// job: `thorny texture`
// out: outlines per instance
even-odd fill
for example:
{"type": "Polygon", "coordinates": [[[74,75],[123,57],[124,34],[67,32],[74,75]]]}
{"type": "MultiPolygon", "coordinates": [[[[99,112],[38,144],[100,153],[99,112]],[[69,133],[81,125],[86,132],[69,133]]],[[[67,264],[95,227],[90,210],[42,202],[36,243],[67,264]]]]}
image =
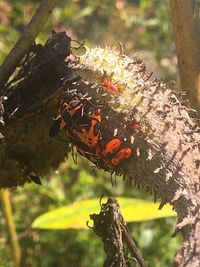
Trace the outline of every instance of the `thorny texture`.
{"type": "Polygon", "coordinates": [[[99,214],[94,214],[90,215],[91,220],[93,220],[94,224],[92,228],[97,235],[101,237],[104,245],[104,250],[106,254],[106,259],[104,263],[103,267],[129,267],[131,266],[130,262],[133,261],[133,257],[135,258],[141,267],[147,267],[135,244],[128,230],[120,211],[118,202],[115,200],[109,198],[106,204],[101,204],[101,210],[99,214]],[[130,250],[128,254],[128,249],[130,250]]]}
{"type": "MultiPolygon", "coordinates": [[[[135,143],[138,147],[139,151],[137,161],[134,157],[131,162],[124,164],[121,172],[125,178],[139,187],[147,187],[156,198],[161,197],[161,207],[167,202],[171,203],[178,214],[178,221],[175,232],[182,231],[184,240],[182,248],[175,258],[175,265],[180,266],[200,266],[200,213],[199,209],[200,201],[200,187],[199,183],[200,173],[199,167],[200,159],[200,149],[199,129],[196,123],[192,120],[188,114],[189,110],[182,105],[176,96],[167,85],[158,80],[150,80],[143,66],[135,60],[110,50],[110,61],[105,57],[97,62],[95,56],[106,53],[100,49],[94,49],[88,51],[78,67],[84,72],[86,81],[91,71],[95,72],[94,76],[100,77],[106,71],[107,75],[111,78],[114,83],[119,75],[123,87],[123,82],[128,82],[127,88],[132,86],[133,91],[139,95],[136,102],[130,100],[130,93],[126,93],[126,89],[121,93],[119,98],[123,100],[121,106],[117,110],[120,114],[124,114],[124,118],[132,109],[137,116],[141,127],[139,132],[135,138],[135,143]],[[113,64],[113,59],[111,55],[116,56],[118,61],[123,61],[115,68],[112,66],[109,70],[109,63],[113,64]],[[117,69],[121,63],[123,67],[123,72],[117,69]],[[128,110],[127,103],[128,103],[130,110],[128,110]],[[116,77],[114,81],[113,80],[114,75],[116,77]]],[[[115,126],[120,123],[117,120],[112,122],[115,126]]],[[[112,99],[109,106],[113,105],[112,99]]]]}
{"type": "MultiPolygon", "coordinates": [[[[43,174],[63,160],[65,148],[64,144],[48,137],[48,131],[51,124],[51,118],[56,117],[60,98],[64,90],[75,89],[79,92],[86,93],[96,102],[100,101],[104,103],[102,112],[110,117],[104,121],[105,126],[111,131],[118,129],[119,138],[127,138],[129,143],[132,135],[134,139],[135,154],[131,159],[120,165],[116,172],[123,175],[125,179],[138,187],[146,187],[156,198],[161,198],[161,207],[167,202],[172,204],[178,215],[178,221],[175,232],[181,231],[183,235],[183,246],[175,258],[175,266],[190,266],[195,267],[200,266],[200,193],[199,179],[200,175],[199,130],[195,121],[188,115],[193,111],[186,108],[167,85],[158,80],[152,80],[147,72],[143,63],[133,58],[128,57],[110,48],[86,49],[84,55],[63,61],[69,54],[69,41],[62,32],[53,36],[41,50],[32,59],[20,78],[16,77],[16,81],[5,86],[4,95],[9,99],[3,101],[5,111],[3,117],[5,124],[0,132],[5,136],[0,148],[1,152],[0,162],[1,170],[1,186],[12,186],[22,184],[29,179],[32,173],[39,175],[43,174]],[[105,78],[117,86],[119,93],[113,94],[106,91],[102,84],[105,78]],[[131,133],[126,127],[126,122],[132,115],[139,124],[139,129],[131,133]]],[[[0,105],[0,116],[2,117],[3,110],[0,105]]]]}

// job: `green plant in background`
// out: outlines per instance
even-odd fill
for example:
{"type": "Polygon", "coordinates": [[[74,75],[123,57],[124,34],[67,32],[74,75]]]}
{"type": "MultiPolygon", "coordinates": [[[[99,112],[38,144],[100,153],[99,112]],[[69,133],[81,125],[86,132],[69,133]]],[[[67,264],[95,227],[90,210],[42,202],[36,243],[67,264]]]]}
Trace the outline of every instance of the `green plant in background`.
{"type": "MultiPolygon", "coordinates": [[[[88,215],[94,213],[98,213],[99,209],[98,205],[99,199],[94,198],[92,199],[83,199],[85,200],[75,202],[67,206],[61,207],[52,211],[44,213],[35,219],[32,225],[33,228],[44,229],[87,229],[86,222],[89,218],[88,215]]],[[[169,205],[165,205],[165,206],[162,210],[158,210],[158,204],[140,199],[127,198],[123,197],[118,197],[117,200],[119,202],[123,216],[126,222],[139,222],[163,218],[176,216],[176,214],[169,205]]]]}
{"type": "MultiPolygon", "coordinates": [[[[32,229],[31,225],[34,221],[37,222],[37,217],[47,211],[51,212],[58,223],[61,218],[54,211],[57,209],[68,213],[75,210],[63,208],[63,206],[72,206],[72,202],[78,205],[84,204],[85,212],[82,205],[77,210],[79,214],[76,213],[77,218],[76,223],[82,218],[82,227],[89,218],[89,214],[99,211],[99,199],[103,193],[106,196],[115,196],[118,198],[122,196],[127,196],[125,202],[120,202],[123,214],[128,221],[131,221],[138,216],[143,215],[146,206],[150,212],[153,205],[155,214],[149,216],[155,217],[160,213],[162,216],[164,211],[157,211],[159,203],[152,203],[152,198],[143,191],[139,191],[130,187],[128,184],[124,184],[121,177],[117,177],[117,185],[112,187],[109,174],[95,170],[91,176],[90,173],[92,168],[86,159],[78,158],[78,166],[73,163],[70,156],[68,160],[62,164],[56,172],[54,171],[43,181],[43,185],[39,186],[30,184],[18,189],[12,193],[12,200],[17,231],[19,236],[22,253],[22,266],[32,266],[37,267],[39,262],[43,267],[52,266],[72,266],[88,267],[92,261],[92,267],[97,267],[102,266],[104,258],[104,254],[101,242],[98,238],[92,231],[83,229],[71,229],[55,230],[32,229]],[[79,213],[83,212],[85,218],[79,213]],[[141,199],[136,200],[132,197],[141,199]],[[88,198],[93,200],[87,200],[88,198]]],[[[176,219],[172,217],[171,218],[152,220],[145,222],[136,222],[128,223],[134,237],[137,241],[143,255],[147,259],[151,266],[168,266],[171,258],[179,246],[180,239],[170,237],[173,231],[176,219]],[[169,244],[168,250],[161,249],[166,247],[165,243],[169,244]]],[[[1,250],[5,258],[10,259],[8,247],[3,246],[1,250]]],[[[166,211],[169,216],[175,215],[169,206],[166,211]]]]}
{"type": "MultiPolygon", "coordinates": [[[[180,239],[170,237],[175,224],[175,218],[171,217],[143,222],[131,222],[140,214],[144,214],[144,205],[150,205],[149,210],[153,204],[145,201],[151,201],[151,197],[143,191],[139,191],[124,183],[121,177],[117,177],[117,185],[112,187],[109,174],[95,170],[90,174],[92,168],[86,160],[79,158],[78,166],[73,163],[71,157],[62,164],[56,172],[54,170],[43,179],[43,185],[39,186],[31,184],[27,185],[12,192],[11,198],[14,210],[14,216],[22,253],[22,266],[29,267],[49,267],[53,266],[90,267],[102,266],[104,255],[101,242],[91,231],[77,229],[59,230],[49,231],[40,229],[32,229],[31,225],[35,220],[34,226],[39,228],[37,216],[49,211],[60,220],[54,210],[59,209],[64,212],[63,216],[66,216],[65,212],[70,210],[62,209],[63,206],[69,206],[76,201],[80,205],[84,203],[85,211],[80,206],[78,211],[82,211],[87,217],[86,221],[81,213],[76,221],[83,218],[82,225],[88,220],[89,214],[99,210],[97,198],[98,200],[102,195],[119,197],[126,196],[128,202],[126,206],[127,211],[123,211],[123,204],[121,203],[123,213],[131,223],[129,225],[143,255],[148,261],[150,266],[162,267],[169,266],[170,260],[180,245],[180,239]],[[134,198],[142,200],[138,212],[134,198]],[[96,198],[95,205],[91,207],[91,200],[85,201],[96,198]]],[[[71,0],[66,1],[62,0],[59,6],[55,9],[51,18],[42,30],[36,41],[44,42],[49,35],[52,28],[56,30],[65,30],[73,39],[86,40],[88,44],[109,45],[117,45],[117,40],[121,41],[128,53],[138,50],[144,51],[148,58],[159,61],[156,65],[164,59],[174,57],[174,47],[171,41],[171,25],[167,2],[154,0],[114,1],[71,0]]],[[[16,40],[36,8],[40,1],[27,1],[1,0],[0,5],[0,63],[2,61],[16,40]]],[[[5,221],[1,218],[0,255],[2,260],[0,266],[13,266],[11,259],[10,250],[7,245],[5,221]]],[[[166,78],[174,74],[170,68],[164,68],[166,78]]],[[[165,210],[157,212],[161,214],[165,210]]],[[[156,214],[150,216],[156,217],[156,214]]]]}

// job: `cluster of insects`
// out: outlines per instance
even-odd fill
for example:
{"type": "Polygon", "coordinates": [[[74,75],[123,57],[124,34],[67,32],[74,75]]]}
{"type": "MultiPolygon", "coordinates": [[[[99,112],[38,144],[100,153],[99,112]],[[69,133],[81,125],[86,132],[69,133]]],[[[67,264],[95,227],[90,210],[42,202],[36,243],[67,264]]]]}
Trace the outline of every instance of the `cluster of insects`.
{"type": "MultiPolygon", "coordinates": [[[[50,129],[49,136],[52,137],[59,134],[60,131],[63,131],[68,140],[76,149],[79,154],[94,163],[96,167],[112,172],[117,170],[121,163],[133,156],[133,150],[130,146],[130,141],[129,143],[110,132],[106,127],[104,123],[104,117],[102,113],[102,106],[93,103],[90,98],[83,95],[83,94],[72,91],[67,91],[65,97],[60,101],[59,113],[57,117],[54,121],[50,129]]],[[[116,93],[117,87],[107,80],[105,80],[102,84],[107,90],[110,90],[116,93]]],[[[138,128],[138,125],[134,123],[134,127],[138,128]]]]}

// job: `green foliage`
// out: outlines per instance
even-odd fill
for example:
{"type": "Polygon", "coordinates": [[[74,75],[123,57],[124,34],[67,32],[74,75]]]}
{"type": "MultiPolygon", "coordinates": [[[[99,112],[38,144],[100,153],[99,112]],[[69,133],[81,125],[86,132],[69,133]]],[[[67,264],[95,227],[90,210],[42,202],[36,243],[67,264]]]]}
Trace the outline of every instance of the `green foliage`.
{"type": "MultiPolygon", "coordinates": [[[[104,255],[101,241],[91,230],[87,231],[83,230],[56,230],[52,231],[35,229],[31,229],[31,225],[36,218],[48,210],[53,211],[59,207],[61,208],[65,205],[72,205],[69,203],[76,202],[80,203],[87,198],[97,198],[92,208],[85,213],[86,217],[83,221],[83,225],[88,220],[89,214],[99,211],[99,203],[98,199],[104,194],[105,196],[112,197],[126,196],[130,202],[128,206],[132,205],[131,211],[127,210],[127,216],[135,214],[136,204],[132,198],[141,198],[152,202],[152,198],[147,193],[132,188],[123,181],[121,177],[117,177],[117,185],[112,187],[109,174],[107,173],[94,170],[92,175],[90,175],[91,170],[90,163],[84,159],[78,158],[78,166],[74,164],[70,156],[68,160],[60,166],[56,172],[52,171],[50,175],[44,180],[42,186],[30,184],[26,185],[22,188],[18,188],[12,195],[12,199],[17,230],[19,234],[22,251],[22,266],[30,267],[37,267],[39,261],[42,267],[56,266],[87,267],[98,267],[103,265],[104,255]]],[[[175,221],[172,217],[167,219],[161,219],[140,223],[138,222],[129,224],[132,234],[137,241],[143,255],[152,264],[149,266],[168,266],[171,258],[178,248],[179,243],[179,239],[171,239],[170,235],[173,231],[175,221]],[[161,248],[164,242],[169,243],[167,252],[161,248]]],[[[3,254],[7,261],[11,260],[8,246],[0,246],[1,253],[3,254]]],[[[3,232],[5,237],[6,226],[3,227],[3,232]]],[[[124,205],[120,201],[123,214],[124,205]]],[[[144,210],[140,208],[140,213],[144,214],[144,210]]],[[[154,204],[157,210],[158,203],[154,204]]],[[[82,211],[80,206],[78,212],[82,211]]]]}
{"type": "MultiPolygon", "coordinates": [[[[46,229],[88,229],[85,222],[89,221],[89,214],[99,213],[99,199],[94,198],[92,199],[86,199],[81,201],[77,201],[67,206],[61,207],[57,209],[45,213],[41,215],[35,219],[32,225],[33,228],[46,229]]],[[[123,197],[118,197],[117,200],[120,205],[123,216],[126,222],[138,222],[168,217],[176,216],[176,213],[172,211],[171,205],[166,205],[162,210],[158,210],[158,204],[140,199],[127,198],[123,197]]]]}
{"type": "MultiPolygon", "coordinates": [[[[116,187],[111,186],[109,174],[95,170],[90,174],[92,168],[86,160],[80,159],[77,167],[72,161],[70,156],[69,160],[62,164],[56,172],[52,170],[43,180],[43,186],[29,184],[12,192],[12,199],[16,224],[22,251],[22,266],[29,267],[51,267],[56,266],[63,267],[67,266],[74,267],[98,267],[103,265],[104,254],[101,242],[92,231],[78,230],[56,230],[52,231],[31,229],[31,225],[35,218],[47,211],[53,211],[58,208],[76,201],[80,203],[85,199],[92,198],[99,198],[103,195],[121,197],[144,199],[148,201],[153,200],[145,191],[139,191],[128,185],[118,176],[116,187]]],[[[174,63],[170,60],[174,55],[174,46],[170,39],[172,35],[170,18],[167,1],[151,0],[137,0],[115,1],[103,0],[99,1],[87,0],[61,0],[59,6],[54,10],[51,18],[44,27],[38,37],[36,42],[45,42],[52,28],[58,31],[65,30],[73,39],[86,40],[88,45],[118,45],[117,40],[122,42],[126,51],[131,55],[135,50],[145,52],[146,63],[150,62],[151,67],[156,66],[152,71],[162,67],[162,61],[168,59],[168,65],[165,64],[163,75],[167,77],[174,75],[174,63]]],[[[166,218],[144,222],[130,223],[132,234],[137,241],[143,255],[148,262],[149,266],[160,267],[169,266],[171,259],[179,247],[180,239],[170,237],[175,225],[175,218],[166,218]]],[[[40,1],[10,0],[0,0],[0,64],[8,53],[34,12],[40,1]]],[[[13,267],[9,245],[7,245],[6,222],[1,215],[0,256],[1,260],[0,267],[13,267]]],[[[126,213],[135,216],[136,205],[131,203],[131,211],[126,213]]],[[[86,214],[95,213],[94,208],[86,214]]],[[[145,213],[142,207],[140,213],[145,213]]],[[[98,200],[95,204],[98,206],[98,200]]]]}

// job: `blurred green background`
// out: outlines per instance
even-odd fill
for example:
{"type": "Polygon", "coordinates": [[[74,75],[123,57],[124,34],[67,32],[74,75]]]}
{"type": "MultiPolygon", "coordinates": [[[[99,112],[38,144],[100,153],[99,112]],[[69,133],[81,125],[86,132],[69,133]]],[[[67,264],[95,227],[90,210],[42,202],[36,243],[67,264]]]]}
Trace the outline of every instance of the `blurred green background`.
{"type": "MultiPolygon", "coordinates": [[[[153,200],[153,198],[143,190],[138,190],[125,183],[121,177],[117,177],[117,185],[112,187],[109,174],[102,171],[93,171],[92,176],[90,173],[92,169],[91,165],[87,160],[79,158],[77,167],[73,162],[70,156],[67,161],[61,164],[58,170],[53,170],[44,177],[42,186],[27,184],[22,188],[18,188],[12,191],[11,197],[16,227],[18,233],[22,255],[22,266],[29,267],[35,267],[39,266],[46,267],[102,267],[105,257],[101,241],[91,230],[37,230],[31,228],[31,224],[36,217],[45,212],[76,201],[95,197],[100,198],[103,194],[107,196],[120,196],[153,200]]],[[[58,7],[54,9],[53,14],[41,30],[36,42],[44,43],[51,33],[51,29],[58,31],[65,31],[73,38],[81,41],[85,40],[88,46],[98,45],[102,46],[109,45],[118,46],[118,41],[123,43],[125,51],[128,55],[133,55],[137,52],[138,57],[144,59],[150,74],[153,70],[155,77],[162,77],[164,81],[177,80],[177,68],[171,21],[168,1],[152,0],[126,0],[122,1],[96,0],[61,0],[58,7]]],[[[180,237],[171,238],[176,221],[175,217],[139,223],[132,223],[128,225],[144,257],[150,266],[161,267],[170,266],[170,262],[180,245],[180,237]]],[[[14,0],[0,0],[0,64],[8,53],[39,5],[40,1],[14,0]]],[[[13,267],[11,249],[9,245],[6,222],[0,209],[0,267],[13,267]]]]}

